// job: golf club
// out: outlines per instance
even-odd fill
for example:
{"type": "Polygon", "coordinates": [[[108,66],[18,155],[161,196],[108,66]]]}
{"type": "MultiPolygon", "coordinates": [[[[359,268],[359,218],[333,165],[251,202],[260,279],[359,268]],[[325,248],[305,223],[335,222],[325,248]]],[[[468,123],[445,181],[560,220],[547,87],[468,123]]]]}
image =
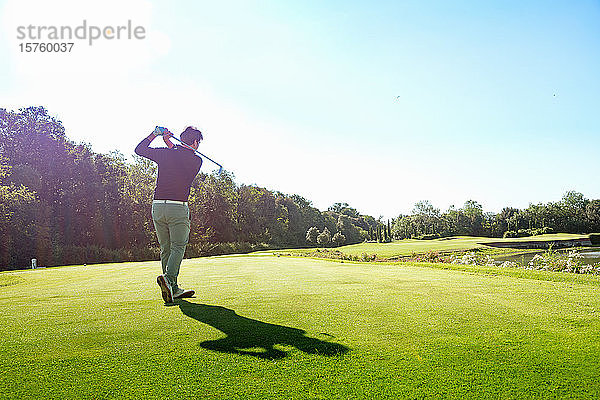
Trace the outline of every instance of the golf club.
{"type": "Polygon", "coordinates": [[[167,132],[172,134],[168,137],[173,139],[177,142],[182,146],[193,151],[195,154],[208,160],[215,164],[220,167],[219,168],[218,173],[220,174],[221,173],[223,169],[222,165],[213,160],[207,156],[203,154],[189,145],[185,143],[178,138],[173,135],[167,128],[157,126],[156,129],[157,129],[163,133],[163,134],[167,132]]]}

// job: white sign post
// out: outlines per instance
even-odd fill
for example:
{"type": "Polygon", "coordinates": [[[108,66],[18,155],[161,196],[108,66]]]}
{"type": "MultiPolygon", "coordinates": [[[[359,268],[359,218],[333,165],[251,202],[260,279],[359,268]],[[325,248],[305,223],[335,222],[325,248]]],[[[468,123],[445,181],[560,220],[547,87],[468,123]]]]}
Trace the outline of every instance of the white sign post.
{"type": "Polygon", "coordinates": [[[31,265],[32,269],[36,269],[37,267],[37,259],[33,258],[31,261],[31,265]]]}

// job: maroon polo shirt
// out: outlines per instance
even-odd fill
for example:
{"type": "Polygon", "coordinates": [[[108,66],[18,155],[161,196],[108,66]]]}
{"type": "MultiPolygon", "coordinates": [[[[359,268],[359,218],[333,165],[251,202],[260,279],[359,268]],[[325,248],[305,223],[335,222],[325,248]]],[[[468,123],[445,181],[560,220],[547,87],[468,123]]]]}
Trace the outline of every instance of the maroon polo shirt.
{"type": "Polygon", "coordinates": [[[172,148],[153,148],[149,147],[152,139],[149,137],[141,141],[134,150],[136,154],[154,161],[158,164],[158,174],[156,187],[154,197],[155,200],[165,200],[188,201],[190,191],[190,187],[202,164],[202,159],[189,149],[180,146],[176,146],[172,148]]]}

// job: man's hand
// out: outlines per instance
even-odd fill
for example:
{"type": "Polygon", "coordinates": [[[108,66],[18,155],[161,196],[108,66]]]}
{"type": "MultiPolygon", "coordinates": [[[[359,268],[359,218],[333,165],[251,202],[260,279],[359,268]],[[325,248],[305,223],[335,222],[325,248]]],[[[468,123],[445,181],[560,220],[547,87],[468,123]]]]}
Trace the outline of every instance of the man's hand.
{"type": "Polygon", "coordinates": [[[174,135],[166,128],[157,126],[153,132],[153,134],[156,138],[156,136],[164,136],[169,137],[174,135]]]}

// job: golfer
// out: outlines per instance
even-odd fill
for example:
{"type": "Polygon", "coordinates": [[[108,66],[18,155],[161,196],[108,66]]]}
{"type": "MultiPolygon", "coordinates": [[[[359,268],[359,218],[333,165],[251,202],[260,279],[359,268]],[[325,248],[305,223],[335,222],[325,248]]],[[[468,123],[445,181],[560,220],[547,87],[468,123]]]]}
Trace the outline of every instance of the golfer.
{"type": "MultiPolygon", "coordinates": [[[[171,148],[150,148],[150,144],[156,137],[164,134],[167,138],[173,136],[170,131],[158,128],[135,147],[135,153],[158,163],[158,174],[152,209],[152,217],[160,247],[160,254],[162,266],[162,274],[157,277],[157,282],[160,287],[163,300],[167,303],[172,303],[174,299],[194,296],[195,291],[191,290],[185,290],[178,286],[177,280],[181,264],[189,238],[190,228],[189,208],[187,203],[192,182],[200,170],[202,159],[194,154],[192,150],[182,146],[175,146],[171,148]]],[[[180,139],[196,150],[203,138],[202,133],[194,127],[187,127],[181,134],[180,139]]]]}

